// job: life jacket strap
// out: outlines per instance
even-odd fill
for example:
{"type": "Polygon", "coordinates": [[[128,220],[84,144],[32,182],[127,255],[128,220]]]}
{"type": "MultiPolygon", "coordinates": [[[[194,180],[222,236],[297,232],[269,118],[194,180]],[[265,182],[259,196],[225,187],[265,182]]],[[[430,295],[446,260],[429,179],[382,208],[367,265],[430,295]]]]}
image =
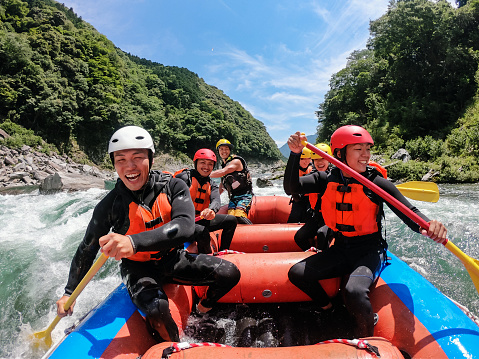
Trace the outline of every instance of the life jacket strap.
{"type": "Polygon", "coordinates": [[[155,227],[157,225],[161,224],[163,221],[161,217],[161,216],[150,221],[145,223],[145,227],[148,229],[155,227]]]}
{"type": "Polygon", "coordinates": [[[352,211],[352,204],[350,203],[336,203],[336,209],[339,211],[352,211]]]}
{"type": "Polygon", "coordinates": [[[337,191],[339,192],[346,193],[350,193],[351,191],[351,187],[347,185],[341,184],[337,186],[337,191]]]}
{"type": "Polygon", "coordinates": [[[354,232],[355,230],[354,226],[351,225],[337,224],[336,223],[336,227],[339,231],[344,232],[354,232]]]}

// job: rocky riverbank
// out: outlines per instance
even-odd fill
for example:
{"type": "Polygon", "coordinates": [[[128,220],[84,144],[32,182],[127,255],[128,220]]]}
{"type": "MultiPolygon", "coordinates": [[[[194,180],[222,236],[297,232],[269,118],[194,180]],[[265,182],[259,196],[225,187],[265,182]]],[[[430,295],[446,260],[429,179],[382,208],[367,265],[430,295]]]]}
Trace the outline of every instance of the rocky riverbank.
{"type": "MultiPolygon", "coordinates": [[[[116,180],[116,173],[112,171],[106,171],[97,167],[76,163],[66,155],[59,155],[55,153],[48,155],[25,145],[18,149],[12,149],[0,144],[0,194],[15,194],[29,192],[39,189],[41,193],[50,193],[58,191],[67,191],[86,190],[90,188],[105,188],[105,182],[111,186],[111,182],[116,180]]],[[[278,163],[270,164],[251,163],[249,166],[253,176],[258,178],[258,186],[264,186],[272,185],[270,181],[281,176],[284,170],[284,162],[278,160],[278,163]]],[[[158,154],[155,158],[153,169],[172,172],[186,167],[191,168],[193,163],[184,163],[166,154],[158,154]]]]}
{"type": "Polygon", "coordinates": [[[114,181],[114,173],[110,171],[106,171],[94,166],[75,163],[72,159],[65,155],[59,155],[55,153],[49,155],[35,150],[30,147],[25,145],[18,149],[13,149],[2,145],[0,148],[0,193],[6,193],[13,194],[25,192],[32,190],[39,189],[41,193],[49,193],[59,191],[68,191],[85,190],[91,188],[105,188],[105,181],[114,181]]]}

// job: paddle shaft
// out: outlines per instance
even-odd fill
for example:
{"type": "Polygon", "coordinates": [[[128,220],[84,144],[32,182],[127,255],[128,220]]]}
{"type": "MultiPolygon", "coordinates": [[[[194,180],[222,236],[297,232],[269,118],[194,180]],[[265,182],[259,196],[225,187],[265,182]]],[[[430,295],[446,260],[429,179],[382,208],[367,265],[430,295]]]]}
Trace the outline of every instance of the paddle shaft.
{"type": "MultiPolygon", "coordinates": [[[[64,310],[67,311],[71,306],[85,287],[107,260],[109,257],[102,253],[96,261],[91,267],[84,277],[73,292],[67,301],[64,306],[64,310]]],[[[49,326],[46,330],[47,333],[51,332],[62,318],[57,315],[56,317],[49,326]]]]}
{"type": "MultiPolygon", "coordinates": [[[[429,223],[391,195],[375,184],[345,164],[309,143],[303,140],[303,145],[327,160],[358,181],[362,184],[370,189],[416,223],[422,228],[429,230],[429,223]]],[[[447,239],[442,243],[446,246],[447,239]]]]}

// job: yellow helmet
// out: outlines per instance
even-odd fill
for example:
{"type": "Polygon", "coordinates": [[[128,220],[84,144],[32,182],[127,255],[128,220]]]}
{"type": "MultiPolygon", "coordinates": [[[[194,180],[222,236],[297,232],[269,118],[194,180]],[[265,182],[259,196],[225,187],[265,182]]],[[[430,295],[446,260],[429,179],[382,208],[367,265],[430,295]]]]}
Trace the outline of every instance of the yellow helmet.
{"type": "MultiPolygon", "coordinates": [[[[319,143],[314,146],[316,147],[322,151],[330,155],[332,155],[332,152],[330,146],[324,143],[319,143]]],[[[320,159],[323,157],[313,152],[311,154],[311,159],[320,159]]]]}
{"type": "Polygon", "coordinates": [[[220,146],[224,145],[228,146],[230,149],[231,151],[233,148],[233,144],[232,146],[231,142],[226,139],[221,139],[217,142],[216,147],[217,150],[220,146]]]}
{"type": "Polygon", "coordinates": [[[304,147],[301,154],[301,159],[307,158],[311,158],[312,151],[310,150],[306,147],[304,147]]]}

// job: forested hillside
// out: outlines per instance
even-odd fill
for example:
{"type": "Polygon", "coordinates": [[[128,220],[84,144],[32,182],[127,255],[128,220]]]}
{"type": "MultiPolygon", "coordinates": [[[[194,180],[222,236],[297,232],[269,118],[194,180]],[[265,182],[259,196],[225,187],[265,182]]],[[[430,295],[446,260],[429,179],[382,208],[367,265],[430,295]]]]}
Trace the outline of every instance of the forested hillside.
{"type": "Polygon", "coordinates": [[[81,149],[93,162],[100,163],[105,159],[106,144],[113,131],[124,124],[135,124],[143,126],[152,133],[157,148],[162,151],[191,156],[199,147],[213,148],[218,138],[227,138],[236,146],[235,151],[249,159],[274,160],[281,158],[281,154],[262,123],[254,118],[239,103],[232,100],[220,90],[207,84],[195,74],[184,68],[165,66],[125,53],[69,9],[52,0],[0,0],[0,121],[4,129],[18,129],[19,125],[54,145],[62,152],[71,153],[73,149],[81,149]]]}
{"type": "Polygon", "coordinates": [[[414,160],[389,167],[389,176],[398,179],[419,179],[431,168],[436,174],[435,179],[441,182],[479,182],[479,104],[478,91],[479,71],[479,0],[458,2],[459,8],[454,8],[447,1],[409,0],[391,0],[386,14],[370,23],[370,38],[366,49],[354,51],[350,56],[346,67],[334,75],[330,81],[330,89],[317,113],[319,121],[318,139],[328,139],[334,130],[344,124],[362,125],[370,131],[375,141],[375,151],[389,156],[402,147],[408,150],[414,160]]]}

